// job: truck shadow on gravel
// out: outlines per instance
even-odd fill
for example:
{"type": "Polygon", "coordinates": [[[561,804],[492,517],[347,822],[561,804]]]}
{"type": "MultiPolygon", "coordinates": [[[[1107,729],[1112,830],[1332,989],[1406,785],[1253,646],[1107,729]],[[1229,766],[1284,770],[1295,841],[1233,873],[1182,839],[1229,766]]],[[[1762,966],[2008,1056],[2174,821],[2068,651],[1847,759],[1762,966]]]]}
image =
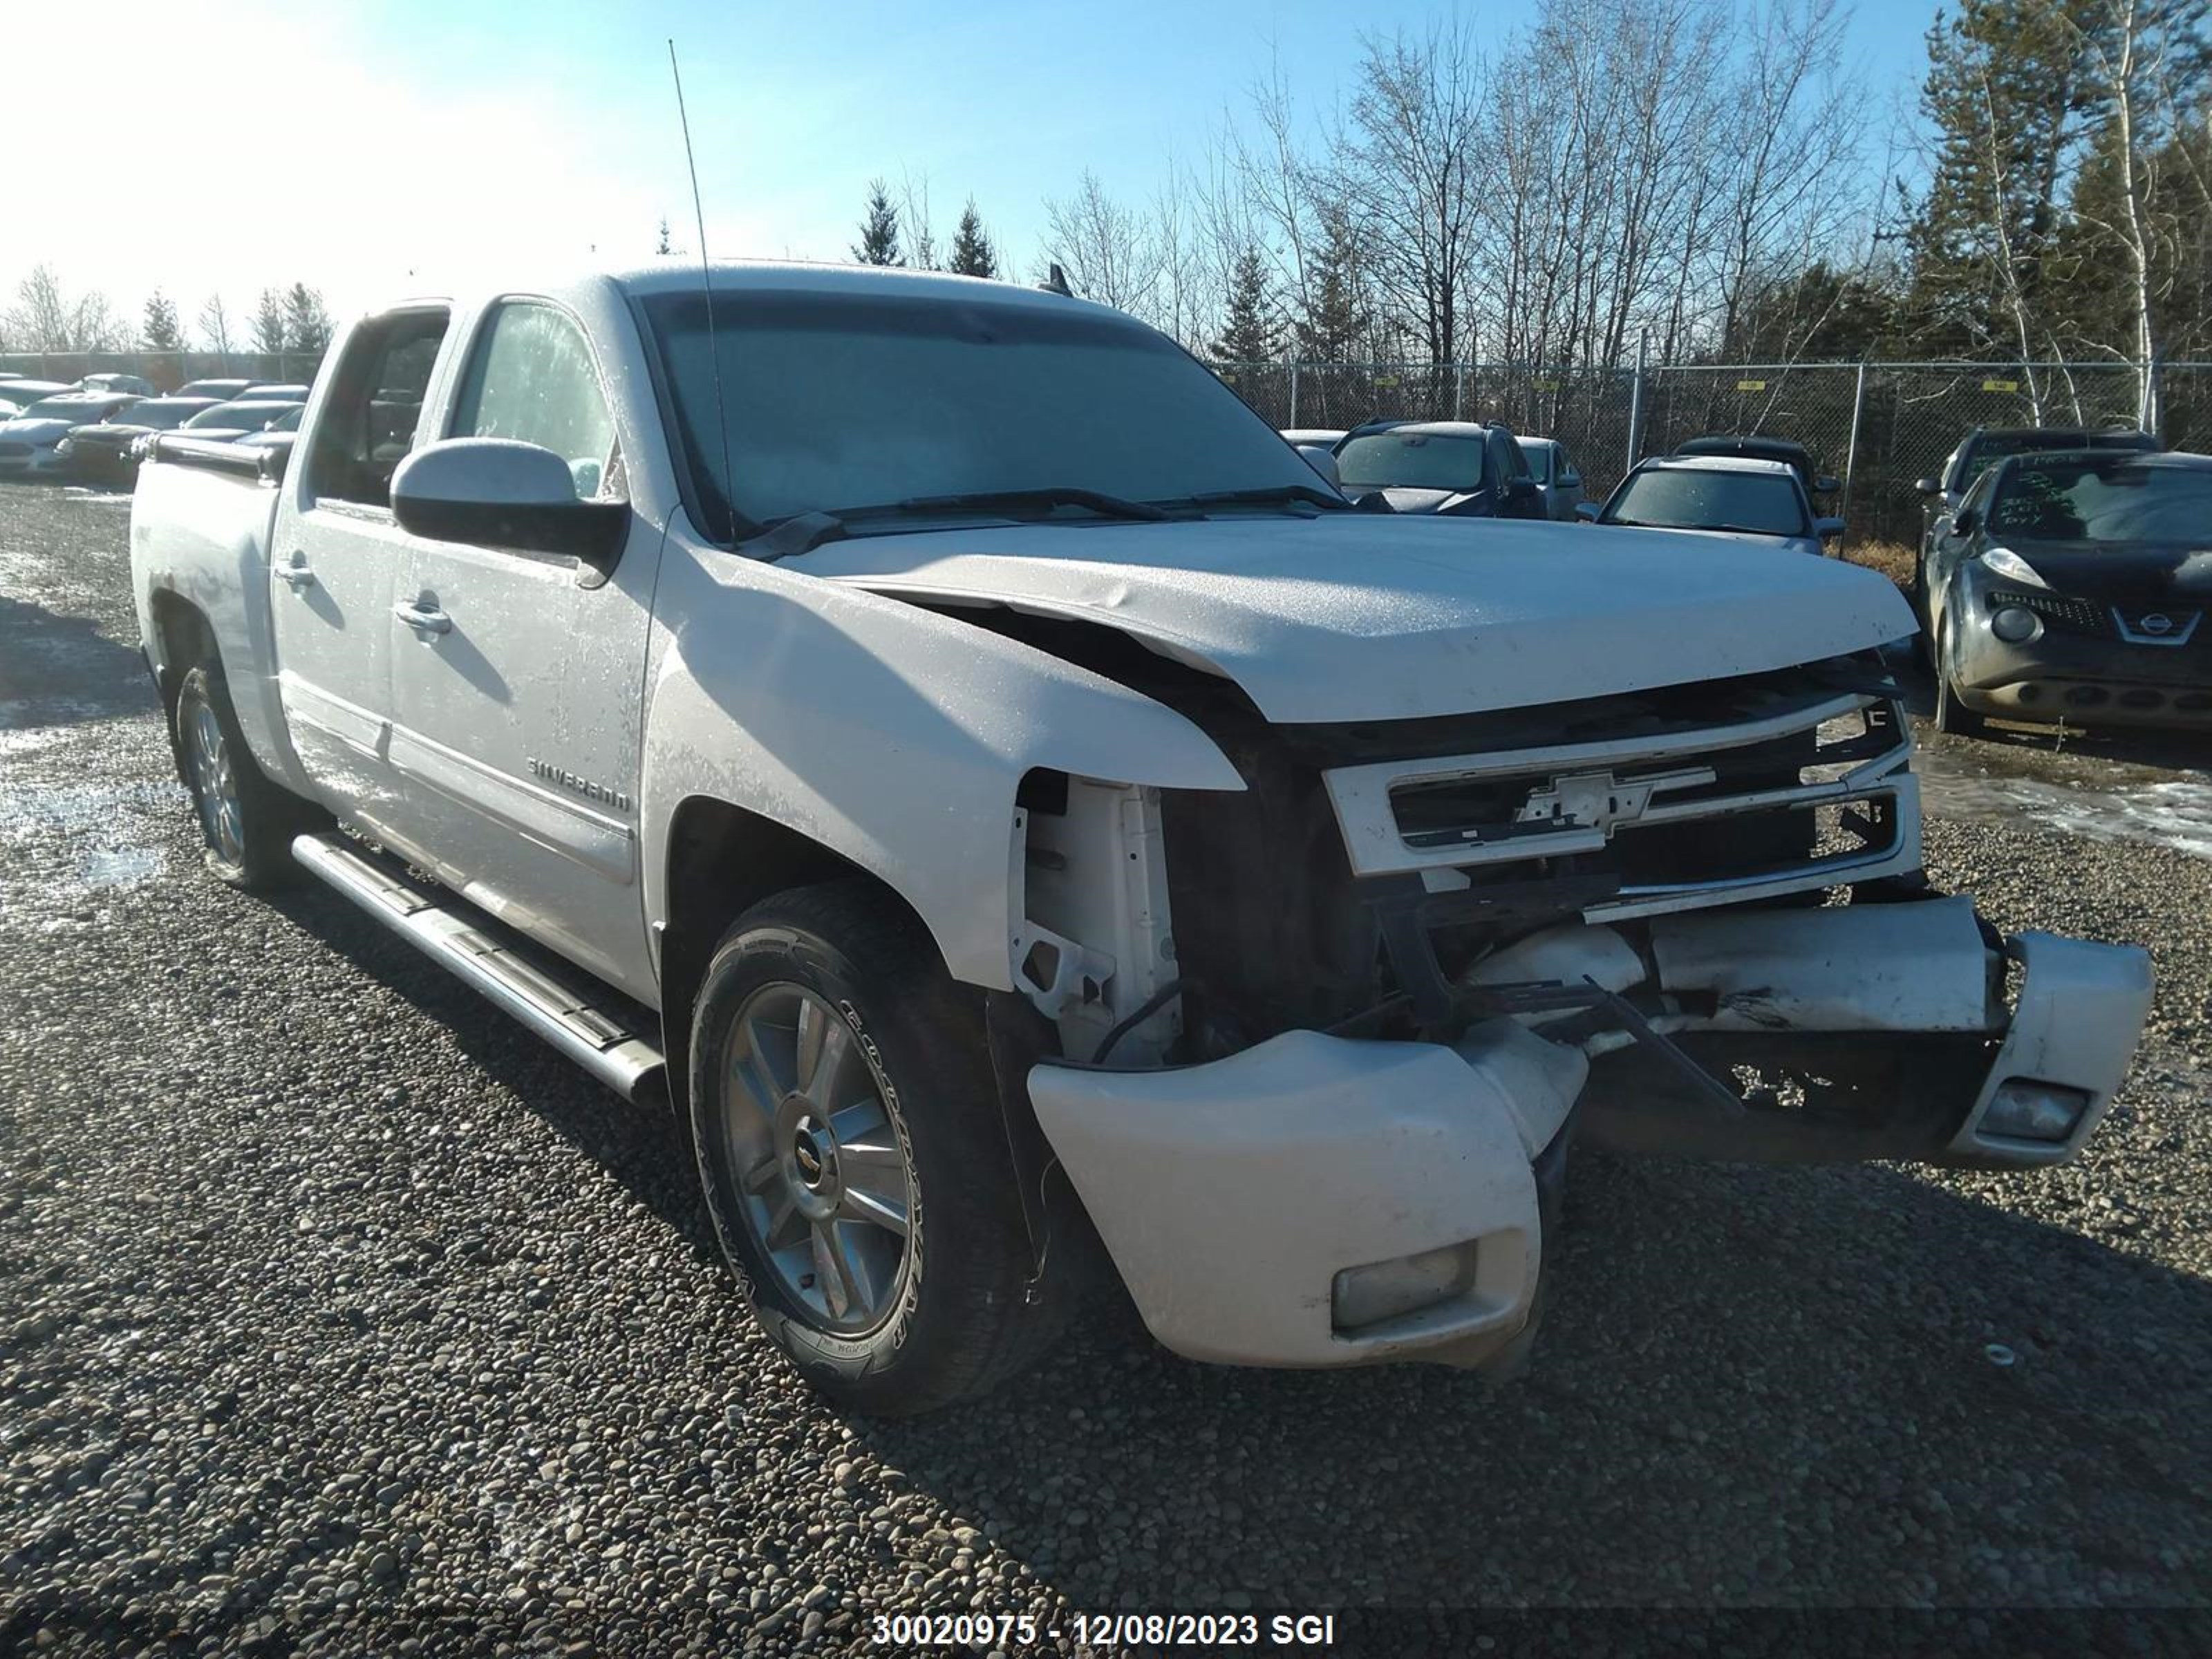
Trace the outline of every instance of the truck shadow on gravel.
{"type": "Polygon", "coordinates": [[[0,731],[65,725],[143,711],[154,701],[144,661],[138,653],[106,637],[94,617],[58,613],[41,605],[0,594],[0,731]]]}
{"type": "MultiPolygon", "coordinates": [[[[2212,1430],[2200,1405],[2212,1369],[2212,1286],[2095,1239],[1886,1166],[1794,1170],[1589,1156],[1574,1163],[1553,1305],[1528,1370],[1503,1386],[1437,1367],[1300,1374],[1200,1367],[1160,1350],[1119,1291],[1102,1292],[1070,1338],[1034,1370],[981,1403],[923,1420],[852,1419],[865,1448],[1084,1608],[1382,1604],[2148,1601],[2204,1601],[2199,1493],[2212,1483],[2212,1430]]],[[[334,897],[308,890],[280,901],[294,921],[449,1031],[468,1060],[614,1178],[704,1263],[720,1260],[677,1128],[665,1111],[624,1104],[334,897]]],[[[2005,1190],[2045,1215],[2105,1217],[2078,1172],[2007,1177],[2005,1190]]]]}

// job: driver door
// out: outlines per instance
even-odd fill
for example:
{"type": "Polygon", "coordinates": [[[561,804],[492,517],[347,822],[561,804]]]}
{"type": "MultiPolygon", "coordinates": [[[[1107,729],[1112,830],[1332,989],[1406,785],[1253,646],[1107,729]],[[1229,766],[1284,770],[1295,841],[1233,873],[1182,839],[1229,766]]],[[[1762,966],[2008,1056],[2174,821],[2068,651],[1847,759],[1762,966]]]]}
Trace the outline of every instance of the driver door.
{"type": "MultiPolygon", "coordinates": [[[[640,887],[638,812],[645,663],[660,531],[635,514],[625,545],[610,570],[564,556],[491,545],[418,539],[399,580],[394,610],[392,768],[398,779],[409,843],[430,857],[441,878],[477,903],[635,996],[653,995],[640,887]]],[[[510,297],[484,312],[474,329],[444,436],[501,438],[538,444],[566,459],[579,498],[621,500],[625,494],[617,428],[588,337],[568,312],[547,301],[510,297]]]]}

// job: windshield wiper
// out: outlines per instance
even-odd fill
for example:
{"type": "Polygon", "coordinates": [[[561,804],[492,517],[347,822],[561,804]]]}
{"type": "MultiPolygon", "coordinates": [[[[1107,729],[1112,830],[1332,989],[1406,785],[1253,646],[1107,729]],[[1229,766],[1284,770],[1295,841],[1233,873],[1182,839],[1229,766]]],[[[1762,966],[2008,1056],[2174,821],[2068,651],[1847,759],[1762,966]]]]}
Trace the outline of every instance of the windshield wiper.
{"type": "Polygon", "coordinates": [[[1349,510],[1353,504],[1340,494],[1331,492],[1318,485],[1286,484],[1245,489],[1203,492],[1177,500],[1196,506],[1289,504],[1294,502],[1336,510],[1349,510]]]}
{"type": "Polygon", "coordinates": [[[1167,520],[1171,515],[1158,506],[1079,487],[1048,486],[1031,489],[973,492],[909,498],[896,502],[896,510],[919,512],[971,509],[992,512],[1029,508],[1081,507],[1103,517],[1144,521],[1167,520]]]}
{"type": "Polygon", "coordinates": [[[1081,507],[1104,518],[1147,521],[1168,520],[1172,515],[1157,506],[1078,487],[1051,486],[1036,489],[963,493],[908,498],[892,502],[800,513],[771,522],[762,533],[740,544],[748,556],[770,562],[801,555],[823,544],[846,538],[854,524],[896,515],[974,511],[999,515],[1067,507],[1081,507]]]}

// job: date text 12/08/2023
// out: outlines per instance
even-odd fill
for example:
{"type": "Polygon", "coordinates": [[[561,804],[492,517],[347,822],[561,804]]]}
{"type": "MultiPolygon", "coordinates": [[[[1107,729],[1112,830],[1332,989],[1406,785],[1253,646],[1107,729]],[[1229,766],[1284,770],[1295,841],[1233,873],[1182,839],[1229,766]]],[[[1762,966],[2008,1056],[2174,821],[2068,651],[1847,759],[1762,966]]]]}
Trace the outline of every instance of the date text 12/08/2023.
{"type": "Polygon", "coordinates": [[[1316,1650],[1333,1647],[1336,1638],[1334,1613],[1207,1613],[1071,1614],[1058,1620],[1042,1621],[1034,1616],[964,1612],[937,1614],[875,1614],[869,1632],[873,1644],[902,1649],[1018,1648],[1071,1638],[1080,1646],[1140,1645],[1186,1648],[1266,1648],[1316,1650]]]}

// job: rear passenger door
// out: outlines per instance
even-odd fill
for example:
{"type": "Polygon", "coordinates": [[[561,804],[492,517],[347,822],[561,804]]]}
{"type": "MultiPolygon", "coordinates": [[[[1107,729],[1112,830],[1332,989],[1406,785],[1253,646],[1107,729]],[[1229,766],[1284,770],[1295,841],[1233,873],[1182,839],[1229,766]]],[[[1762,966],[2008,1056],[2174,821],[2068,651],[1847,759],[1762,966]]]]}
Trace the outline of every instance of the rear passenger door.
{"type": "MultiPolygon", "coordinates": [[[[652,994],[639,888],[637,813],[644,671],[659,531],[635,515],[626,546],[610,570],[568,557],[505,547],[426,540],[416,542],[395,605],[393,768],[399,779],[407,836],[451,886],[634,995],[652,994]]],[[[585,329],[568,312],[547,300],[511,296],[486,309],[473,328],[441,436],[503,438],[540,445],[565,459],[579,498],[626,498],[617,415],[585,329]]]]}
{"type": "Polygon", "coordinates": [[[270,602],[279,693],[292,745],[326,805],[379,833],[392,829],[395,795],[389,768],[392,606],[396,585],[409,564],[408,538],[394,520],[388,501],[391,474],[416,441],[424,396],[449,319],[445,307],[416,307],[368,319],[351,332],[283,486],[289,494],[270,546],[270,602]]]}

